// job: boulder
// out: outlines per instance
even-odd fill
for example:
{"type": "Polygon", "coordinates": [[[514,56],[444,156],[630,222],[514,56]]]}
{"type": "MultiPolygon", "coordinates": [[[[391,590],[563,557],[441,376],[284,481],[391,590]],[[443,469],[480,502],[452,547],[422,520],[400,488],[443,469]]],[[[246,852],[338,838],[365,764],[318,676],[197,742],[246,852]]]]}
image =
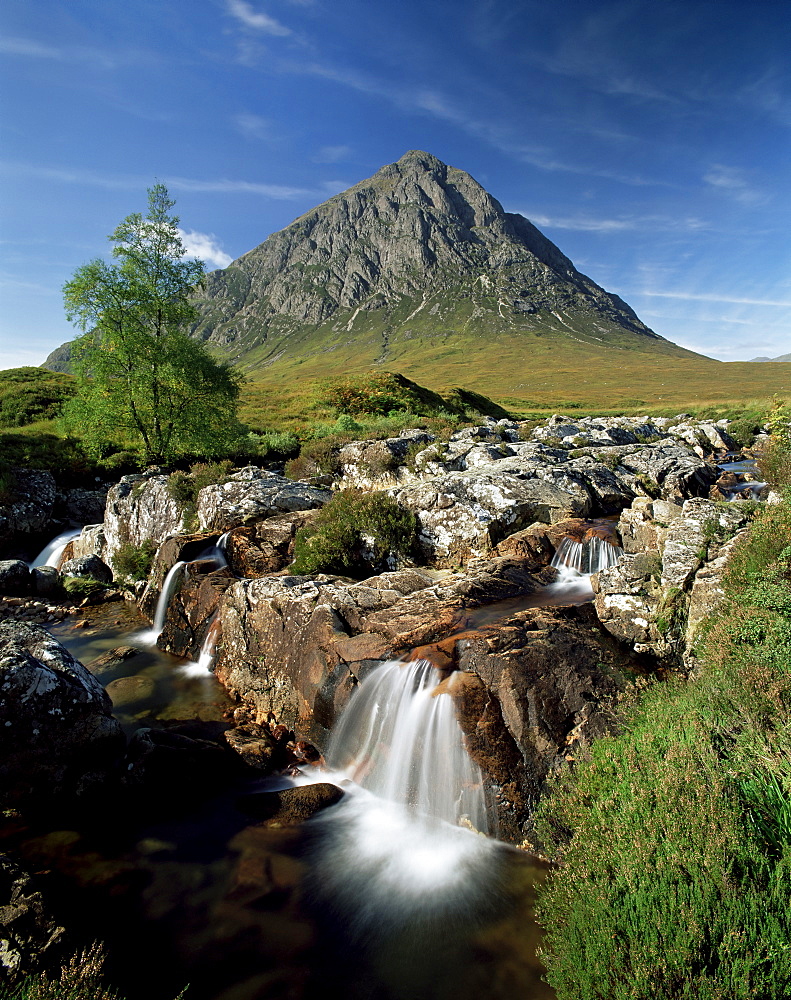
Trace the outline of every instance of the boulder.
{"type": "Polygon", "coordinates": [[[0,802],[4,808],[19,806],[43,806],[53,798],[80,796],[100,788],[113,773],[123,749],[124,740],[118,723],[111,714],[111,701],[97,679],[41,626],[16,622],[1,622],[0,630],[0,802]]]}
{"type": "Polygon", "coordinates": [[[125,781],[130,788],[143,788],[147,794],[161,795],[168,801],[194,796],[207,788],[215,787],[238,773],[237,760],[228,750],[213,742],[166,730],[140,728],[132,737],[127,751],[125,781]]]}
{"type": "Polygon", "coordinates": [[[61,587],[61,577],[59,571],[53,567],[44,565],[32,568],[30,572],[33,588],[33,592],[40,597],[54,598],[60,593],[61,587]]]}
{"type": "Polygon", "coordinates": [[[245,813],[271,827],[289,826],[302,823],[319,812],[337,803],[345,794],[341,788],[326,781],[312,784],[284,789],[278,791],[250,794],[240,799],[238,805],[245,813]]]}
{"type": "Polygon", "coordinates": [[[109,486],[107,484],[95,489],[74,488],[58,492],[55,504],[55,514],[63,520],[84,524],[93,524],[103,521],[109,486]]]}
{"type": "Polygon", "coordinates": [[[60,570],[62,576],[85,577],[93,579],[103,583],[110,584],[113,580],[112,570],[96,554],[77,558],[72,558],[63,563],[60,570]]]}
{"type": "Polygon", "coordinates": [[[178,532],[182,525],[183,511],[171,496],[168,489],[168,476],[157,472],[124,476],[108,493],[103,526],[105,544],[102,557],[110,566],[121,545],[128,543],[137,546],[150,539],[157,547],[170,535],[178,532]]]}
{"type": "Polygon", "coordinates": [[[0,594],[21,595],[30,594],[33,590],[33,580],[27,563],[21,560],[1,560],[0,565],[0,594]]]}
{"type": "Polygon", "coordinates": [[[106,541],[103,524],[86,524],[79,535],[70,543],[71,547],[69,551],[64,550],[67,559],[73,558],[77,559],[93,555],[102,558],[106,548],[106,541]]]}
{"type": "Polygon", "coordinates": [[[240,525],[251,524],[278,514],[315,509],[326,503],[331,498],[331,492],[326,489],[290,480],[280,475],[253,467],[238,472],[225,483],[205,487],[199,494],[197,504],[197,514],[201,530],[225,532],[240,525]]]}

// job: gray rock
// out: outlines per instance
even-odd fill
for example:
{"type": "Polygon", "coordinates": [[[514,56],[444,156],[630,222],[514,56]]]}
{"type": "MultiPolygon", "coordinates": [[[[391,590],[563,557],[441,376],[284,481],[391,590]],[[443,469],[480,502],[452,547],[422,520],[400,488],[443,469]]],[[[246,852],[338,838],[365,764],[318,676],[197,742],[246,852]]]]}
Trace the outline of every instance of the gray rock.
{"type": "Polygon", "coordinates": [[[290,480],[277,474],[257,469],[243,471],[222,484],[207,487],[200,491],[197,504],[197,513],[201,529],[208,531],[226,531],[238,525],[249,524],[283,513],[308,510],[320,507],[332,497],[329,490],[290,480]]]}
{"type": "Polygon", "coordinates": [[[101,558],[110,566],[121,545],[128,543],[138,546],[149,539],[158,547],[165,538],[179,530],[182,524],[183,512],[169,493],[167,488],[168,476],[156,473],[126,476],[108,492],[103,529],[105,540],[101,558]]]}
{"type": "Polygon", "coordinates": [[[110,700],[98,680],[42,627],[18,622],[0,622],[0,804],[4,807],[44,806],[53,797],[79,796],[100,787],[112,772],[123,749],[124,740],[118,723],[111,714],[110,700]]]}
{"type": "Polygon", "coordinates": [[[61,584],[61,576],[57,569],[51,566],[38,566],[31,569],[31,577],[33,585],[33,590],[36,595],[40,597],[54,597],[60,592],[61,584]]]}
{"type": "Polygon", "coordinates": [[[68,560],[62,564],[60,572],[62,576],[87,577],[103,583],[112,583],[113,579],[112,570],[96,554],[68,560]]]}
{"type": "Polygon", "coordinates": [[[33,583],[28,565],[23,560],[2,560],[0,564],[0,593],[14,595],[27,595],[33,591],[33,583]]]}
{"type": "Polygon", "coordinates": [[[7,855],[0,855],[0,982],[5,985],[19,977],[32,974],[53,966],[61,957],[66,931],[50,911],[36,877],[25,871],[7,855]]]}

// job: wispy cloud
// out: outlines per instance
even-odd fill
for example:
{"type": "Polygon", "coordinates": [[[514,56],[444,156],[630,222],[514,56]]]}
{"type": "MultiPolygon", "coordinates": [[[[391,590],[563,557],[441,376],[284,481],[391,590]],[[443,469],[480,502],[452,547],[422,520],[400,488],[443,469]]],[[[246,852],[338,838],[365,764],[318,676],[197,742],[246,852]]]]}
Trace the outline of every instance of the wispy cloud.
{"type": "Polygon", "coordinates": [[[715,163],[704,176],[703,180],[710,185],[723,191],[741,203],[748,205],[755,205],[762,204],[769,200],[767,193],[755,189],[748,179],[748,172],[740,168],[715,163]]]}
{"type": "Polygon", "coordinates": [[[218,268],[225,268],[231,263],[233,258],[223,251],[215,236],[195,231],[186,231],[179,229],[179,233],[186,251],[187,256],[199,259],[210,265],[214,265],[218,268]]]}
{"type": "MultiPolygon", "coordinates": [[[[276,200],[288,200],[308,197],[325,196],[323,187],[312,189],[234,179],[200,179],[172,176],[161,178],[167,187],[173,190],[197,192],[256,194],[276,200]]],[[[49,168],[35,165],[0,161],[0,170],[69,184],[77,184],[113,190],[131,190],[142,191],[151,185],[151,179],[135,175],[105,175],[82,169],[49,168]]]]}
{"type": "Polygon", "coordinates": [[[274,141],[276,130],[274,123],[270,119],[251,113],[239,113],[233,117],[233,124],[241,134],[249,138],[264,141],[274,141]]]}
{"type": "Polygon", "coordinates": [[[55,61],[91,63],[106,69],[113,69],[122,62],[131,61],[128,54],[122,57],[115,53],[89,47],[57,46],[47,44],[31,39],[16,37],[0,38],[0,54],[25,58],[44,59],[55,61]]]}
{"type": "Polygon", "coordinates": [[[629,231],[694,232],[708,229],[709,225],[705,221],[695,217],[678,218],[671,216],[654,215],[634,216],[624,216],[616,218],[598,218],[586,215],[566,217],[556,217],[535,213],[521,212],[539,227],[602,233],[629,231]]]}
{"type": "Polygon", "coordinates": [[[292,34],[292,30],[262,11],[256,11],[251,4],[243,0],[227,0],[226,6],[230,14],[245,27],[252,30],[275,36],[288,36],[292,34]]]}
{"type": "Polygon", "coordinates": [[[747,297],[741,297],[712,293],[694,293],[675,291],[643,291],[636,294],[654,297],[676,299],[688,301],[697,301],[773,307],[791,308],[791,300],[762,299],[747,297]]]}
{"type": "Polygon", "coordinates": [[[313,158],[314,162],[328,164],[341,162],[347,160],[353,151],[349,145],[334,145],[332,146],[325,146],[321,147],[313,158]]]}

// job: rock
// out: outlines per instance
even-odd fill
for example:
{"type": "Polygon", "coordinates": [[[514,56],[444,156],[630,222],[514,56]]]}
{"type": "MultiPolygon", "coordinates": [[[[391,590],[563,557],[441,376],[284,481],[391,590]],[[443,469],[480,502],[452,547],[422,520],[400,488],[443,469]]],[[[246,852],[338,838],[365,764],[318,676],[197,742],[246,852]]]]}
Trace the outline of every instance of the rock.
{"type": "Polygon", "coordinates": [[[14,477],[13,488],[13,499],[0,506],[0,551],[17,536],[43,533],[48,529],[51,519],[57,491],[54,476],[49,471],[15,468],[10,470],[14,477]]]}
{"type": "Polygon", "coordinates": [[[102,558],[106,548],[106,542],[103,524],[85,524],[79,536],[73,540],[71,550],[67,557],[77,559],[93,555],[102,558]]]}
{"type": "Polygon", "coordinates": [[[591,497],[583,485],[552,469],[546,471],[546,478],[522,478],[498,463],[498,467],[450,474],[390,492],[400,505],[412,510],[418,518],[418,544],[423,558],[432,565],[450,567],[462,564],[471,556],[488,556],[501,539],[537,521],[550,523],[574,516],[585,516],[591,508],[591,497]]]}
{"type": "Polygon", "coordinates": [[[105,544],[102,558],[110,565],[122,544],[128,543],[137,546],[150,539],[157,547],[170,535],[178,532],[182,524],[183,512],[168,491],[168,476],[153,472],[124,476],[119,483],[109,490],[103,525],[105,544]]]}
{"type": "Polygon", "coordinates": [[[7,984],[15,979],[53,967],[62,957],[66,931],[49,910],[40,884],[42,880],[28,873],[6,855],[0,855],[0,983],[7,984]]]}
{"type": "Polygon", "coordinates": [[[278,514],[315,509],[326,503],[331,497],[330,491],[304,483],[292,481],[274,473],[252,467],[235,474],[226,483],[205,487],[199,494],[197,504],[197,516],[202,530],[226,531],[237,526],[254,523],[278,514]]]}
{"type": "Polygon", "coordinates": [[[248,795],[239,801],[240,808],[250,816],[263,822],[267,826],[275,827],[293,825],[304,822],[317,813],[337,803],[346,793],[336,785],[324,782],[289,788],[273,792],[266,792],[248,795]]]}
{"type": "Polygon", "coordinates": [[[235,581],[227,566],[216,570],[214,562],[197,560],[186,564],[177,589],[170,598],[164,624],[157,643],[160,649],[197,661],[225,590],[235,581]]]}
{"type": "Polygon", "coordinates": [[[261,725],[247,724],[226,731],[224,735],[226,741],[230,747],[242,760],[248,767],[267,773],[275,769],[277,762],[282,760],[282,754],[279,743],[269,728],[261,725]]]}
{"type": "Polygon", "coordinates": [[[86,665],[91,672],[95,674],[102,674],[140,653],[139,649],[133,646],[127,645],[123,645],[112,649],[98,656],[86,665]]]}
{"type": "Polygon", "coordinates": [[[126,782],[131,788],[143,788],[147,794],[162,794],[167,801],[190,797],[230,779],[236,772],[234,756],[215,743],[166,730],[143,728],[136,731],[129,744],[127,753],[126,782]]]}
{"type": "Polygon", "coordinates": [[[51,598],[56,596],[60,593],[61,587],[61,576],[57,569],[51,566],[39,566],[33,568],[30,572],[33,590],[36,595],[40,597],[47,597],[51,598]]]}
{"type": "Polygon", "coordinates": [[[47,632],[39,626],[17,622],[1,622],[0,628],[0,804],[4,807],[43,806],[49,799],[84,795],[102,786],[112,774],[123,749],[124,740],[118,722],[112,717],[110,700],[100,683],[47,632]]]}
{"type": "Polygon", "coordinates": [[[282,570],[293,561],[294,540],[299,529],[309,522],[312,514],[309,510],[277,515],[252,525],[235,528],[227,537],[226,550],[229,566],[235,575],[247,578],[256,578],[282,570]]]}
{"type": "Polygon", "coordinates": [[[103,521],[109,486],[106,484],[96,489],[74,488],[58,493],[55,502],[55,513],[62,519],[80,524],[93,524],[103,521]]]}
{"type": "Polygon", "coordinates": [[[117,678],[107,685],[106,690],[115,709],[127,713],[144,708],[151,700],[157,687],[154,678],[141,674],[117,678]]]}
{"type": "Polygon", "coordinates": [[[113,572],[96,554],[77,558],[70,559],[63,563],[60,570],[61,576],[86,577],[108,584],[113,583],[113,572]]]}
{"type": "Polygon", "coordinates": [[[28,564],[20,560],[2,560],[0,564],[0,594],[25,595],[33,592],[33,581],[28,564]]]}

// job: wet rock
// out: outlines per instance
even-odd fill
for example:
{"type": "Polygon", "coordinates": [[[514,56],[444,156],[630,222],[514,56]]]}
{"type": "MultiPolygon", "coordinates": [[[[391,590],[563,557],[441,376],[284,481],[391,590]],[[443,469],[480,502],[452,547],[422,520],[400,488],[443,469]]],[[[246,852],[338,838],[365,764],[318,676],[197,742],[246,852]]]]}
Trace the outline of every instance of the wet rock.
{"type": "Polygon", "coordinates": [[[140,650],[133,646],[127,645],[123,645],[109,650],[90,661],[86,665],[91,672],[95,674],[100,674],[106,672],[121,663],[139,654],[140,650]]]}
{"type": "Polygon", "coordinates": [[[0,983],[13,981],[19,977],[38,972],[55,965],[61,957],[66,931],[50,911],[40,884],[42,880],[28,873],[6,855],[0,855],[0,983]]]}
{"type": "Polygon", "coordinates": [[[331,497],[330,491],[304,483],[292,481],[274,473],[252,467],[240,471],[223,484],[205,487],[199,494],[197,504],[197,515],[202,530],[226,531],[239,525],[252,524],[278,514],[315,509],[326,503],[331,497]]]}
{"type": "Polygon", "coordinates": [[[33,589],[33,582],[28,564],[20,560],[2,560],[0,564],[0,594],[25,595],[31,593],[33,589]]]}
{"type": "Polygon", "coordinates": [[[178,587],[171,597],[162,631],[157,642],[159,648],[197,662],[225,590],[236,580],[227,567],[215,569],[213,562],[199,560],[186,564],[178,587]]]}
{"type": "Polygon", "coordinates": [[[103,524],[86,524],[79,535],[70,544],[70,549],[64,551],[65,558],[73,558],[77,559],[93,555],[102,558],[106,547],[106,542],[103,524]]]}
{"type": "Polygon", "coordinates": [[[113,572],[97,555],[91,555],[78,558],[70,559],[63,563],[60,571],[62,576],[87,577],[108,584],[113,582],[113,572]]]}
{"type": "Polygon", "coordinates": [[[140,674],[118,678],[108,684],[106,688],[107,693],[111,700],[114,708],[126,712],[132,711],[136,708],[142,708],[151,700],[156,688],[156,683],[154,679],[145,675],[140,674]]]}
{"type": "Polygon", "coordinates": [[[283,759],[281,743],[267,726],[248,724],[225,731],[224,737],[230,748],[236,753],[247,766],[265,773],[271,772],[283,759]]]}
{"type": "Polygon", "coordinates": [[[245,796],[237,803],[244,812],[268,826],[286,826],[302,823],[319,812],[337,803],[346,793],[336,785],[328,783],[316,783],[303,786],[245,796]]]}
{"type": "Polygon", "coordinates": [[[226,544],[226,552],[230,568],[236,576],[248,578],[256,578],[282,570],[293,561],[294,540],[299,529],[309,522],[312,515],[310,511],[299,511],[270,517],[253,525],[236,528],[229,534],[226,544]]]}
{"type": "Polygon", "coordinates": [[[3,807],[38,805],[55,798],[87,794],[105,783],[112,773],[123,748],[124,741],[118,722],[112,717],[110,700],[100,683],[47,632],[40,626],[18,622],[1,622],[0,627],[0,803],[3,807]]]}
{"type": "Polygon", "coordinates": [[[61,592],[61,579],[59,571],[51,566],[39,566],[33,568],[30,572],[33,590],[36,596],[54,598],[61,592]]]}
{"type": "Polygon", "coordinates": [[[126,783],[133,788],[143,788],[147,793],[161,794],[170,799],[177,800],[214,786],[236,774],[234,755],[212,742],[165,730],[143,728],[137,730],[130,741],[126,757],[126,783]]]}

